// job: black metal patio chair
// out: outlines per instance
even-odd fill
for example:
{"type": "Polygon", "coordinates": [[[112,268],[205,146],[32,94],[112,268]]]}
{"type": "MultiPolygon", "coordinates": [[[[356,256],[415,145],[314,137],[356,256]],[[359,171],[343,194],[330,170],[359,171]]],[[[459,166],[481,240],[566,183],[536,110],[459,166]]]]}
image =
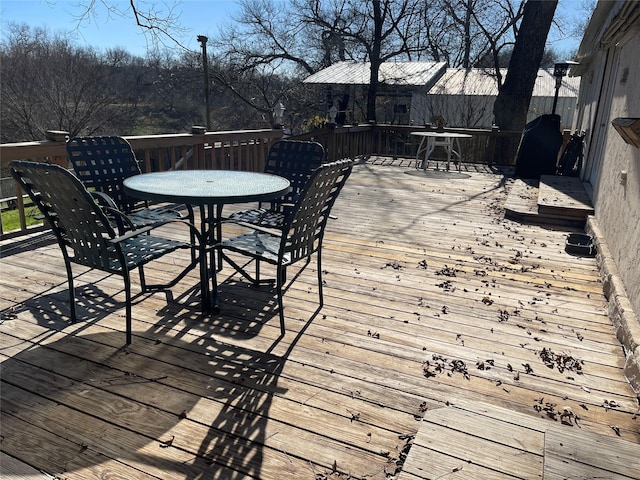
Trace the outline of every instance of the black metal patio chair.
{"type": "Polygon", "coordinates": [[[284,221],[284,212],[294,204],[303,189],[313,170],[322,164],[325,158],[325,152],[323,146],[317,142],[293,140],[280,140],[271,146],[265,164],[264,172],[280,176],[286,178],[290,181],[291,189],[284,197],[271,201],[268,207],[260,206],[231,214],[227,220],[270,228],[282,228],[284,221]]]}
{"type": "MultiPolygon", "coordinates": [[[[131,146],[127,140],[118,136],[78,136],[68,140],[66,147],[68,157],[77,176],[89,191],[98,197],[100,203],[111,208],[115,208],[126,214],[128,219],[134,228],[144,227],[155,223],[183,217],[180,212],[172,208],[149,208],[148,203],[127,196],[123,188],[123,181],[128,177],[142,173],[139,163],[131,146]]],[[[193,222],[193,214],[192,207],[187,204],[189,222],[193,222]]]]}
{"type": "Polygon", "coordinates": [[[196,228],[185,220],[176,219],[160,222],[119,235],[114,229],[104,210],[115,216],[125,216],[119,210],[98,205],[95,198],[71,172],[57,165],[25,161],[14,161],[9,164],[10,173],[39,209],[56,237],[64,259],[69,288],[70,316],[72,322],[77,322],[72,263],[122,276],[124,280],[126,296],[126,343],[131,344],[131,291],[130,270],[139,269],[142,292],[167,290],[179,282],[197,263],[198,259],[194,259],[172,281],[162,285],[146,284],[143,266],[149,262],[178,249],[192,249],[192,243],[168,239],[149,234],[153,229],[171,222],[178,222],[185,225],[200,244],[200,235],[196,228]]]}
{"type": "MultiPolygon", "coordinates": [[[[226,250],[248,256],[256,262],[255,277],[248,273],[245,268],[224,254],[224,258],[236,271],[256,285],[266,282],[260,279],[260,262],[264,261],[276,267],[276,284],[281,331],[285,335],[285,323],[282,299],[287,268],[301,260],[307,260],[299,271],[305,270],[311,256],[315,253],[317,266],[319,306],[323,307],[323,295],[321,253],[325,228],[333,205],[351,173],[354,162],[350,158],[322,165],[315,169],[293,205],[284,217],[284,222],[280,231],[254,226],[251,232],[221,241],[215,246],[222,254],[226,250]]],[[[297,274],[287,287],[296,279],[297,274]]],[[[273,283],[273,279],[266,281],[273,283]]]]}

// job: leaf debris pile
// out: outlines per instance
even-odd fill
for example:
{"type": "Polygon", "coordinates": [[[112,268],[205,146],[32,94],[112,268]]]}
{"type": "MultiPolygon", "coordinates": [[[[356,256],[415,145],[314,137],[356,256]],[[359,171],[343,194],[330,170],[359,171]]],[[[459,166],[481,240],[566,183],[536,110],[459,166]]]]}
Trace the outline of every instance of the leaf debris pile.
{"type": "Polygon", "coordinates": [[[389,457],[389,464],[393,466],[393,470],[389,470],[386,466],[384,470],[386,478],[395,478],[402,470],[402,468],[407,458],[415,436],[413,435],[409,435],[401,434],[398,438],[402,441],[404,441],[404,444],[401,448],[398,454],[397,458],[389,457]]]}
{"type": "Polygon", "coordinates": [[[445,281],[435,285],[440,288],[447,292],[452,292],[456,289],[453,285],[451,281],[447,280],[445,280],[445,281]]]}
{"type": "Polygon", "coordinates": [[[533,406],[534,410],[539,413],[544,413],[549,418],[555,421],[560,420],[562,424],[572,426],[574,422],[576,426],[580,427],[579,423],[580,417],[572,411],[570,407],[564,406],[561,410],[556,408],[557,404],[550,402],[545,402],[543,397],[533,401],[535,402],[533,406]]]}
{"type": "Polygon", "coordinates": [[[583,374],[583,366],[584,362],[570,355],[564,354],[556,354],[549,348],[544,348],[539,352],[539,357],[548,368],[552,369],[557,368],[560,373],[562,373],[566,370],[579,374],[583,374]]]}
{"type": "Polygon", "coordinates": [[[454,277],[458,276],[456,274],[457,270],[453,268],[446,265],[443,268],[435,272],[435,275],[450,277],[454,277]]]}
{"type": "Polygon", "coordinates": [[[455,360],[457,359],[450,360],[438,354],[433,354],[431,360],[427,360],[423,362],[423,375],[428,378],[444,373],[451,377],[453,373],[460,373],[465,379],[470,380],[470,377],[465,362],[461,360],[455,360]]]}
{"type": "Polygon", "coordinates": [[[394,262],[390,262],[386,263],[382,268],[381,266],[382,269],[389,268],[389,267],[395,270],[399,270],[403,268],[404,267],[397,262],[398,261],[392,261],[394,262]]]}

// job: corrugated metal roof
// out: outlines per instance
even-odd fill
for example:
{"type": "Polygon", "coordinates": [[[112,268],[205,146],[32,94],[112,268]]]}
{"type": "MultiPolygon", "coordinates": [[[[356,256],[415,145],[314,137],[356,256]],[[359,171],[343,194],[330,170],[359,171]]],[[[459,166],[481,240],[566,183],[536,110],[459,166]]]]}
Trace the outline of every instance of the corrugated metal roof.
{"type": "MultiPolygon", "coordinates": [[[[494,70],[479,69],[448,68],[428,92],[428,95],[464,95],[497,96],[499,91],[494,70]]],[[[534,97],[555,97],[555,78],[550,71],[540,69],[538,74],[532,95],[534,97]]],[[[564,76],[558,96],[563,97],[577,97],[581,78],[564,76]]],[[[502,69],[503,80],[507,69],[502,69]]]]}
{"type": "MultiPolygon", "coordinates": [[[[420,86],[430,86],[446,70],[446,62],[386,62],[381,65],[379,74],[380,82],[389,85],[420,86]]],[[[370,78],[370,62],[360,62],[344,61],[332,65],[306,78],[303,83],[349,85],[368,85],[370,78]]]]}

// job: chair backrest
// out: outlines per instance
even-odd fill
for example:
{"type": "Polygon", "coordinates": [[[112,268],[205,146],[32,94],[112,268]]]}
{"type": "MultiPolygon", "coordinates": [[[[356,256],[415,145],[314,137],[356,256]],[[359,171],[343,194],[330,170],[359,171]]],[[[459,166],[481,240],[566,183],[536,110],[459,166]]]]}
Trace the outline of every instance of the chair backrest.
{"type": "Polygon", "coordinates": [[[129,142],[124,138],[116,136],[86,136],[84,137],[75,137],[68,140],[66,147],[69,159],[77,176],[87,188],[103,192],[112,198],[120,210],[129,214],[140,202],[126,196],[122,184],[126,178],[141,173],[141,169],[129,142]]]}
{"type": "Polygon", "coordinates": [[[14,161],[9,164],[10,173],[41,211],[56,237],[65,257],[74,262],[90,267],[112,272],[119,272],[121,265],[117,250],[110,242],[116,235],[103,211],[83,185],[71,172],[57,165],[27,161],[14,161]],[[67,247],[73,251],[73,256],[70,256],[67,247]]]}
{"type": "Polygon", "coordinates": [[[280,203],[295,203],[298,196],[306,184],[313,170],[322,165],[325,158],[325,152],[323,146],[317,142],[293,140],[280,140],[272,145],[269,151],[265,164],[264,172],[281,176],[289,180],[291,188],[288,194],[280,200],[280,203]]]}
{"type": "Polygon", "coordinates": [[[331,210],[339,194],[351,173],[354,161],[350,159],[345,159],[322,165],[313,171],[293,208],[288,214],[285,221],[280,251],[281,255],[288,255],[291,263],[307,257],[320,248],[325,228],[331,210]]]}

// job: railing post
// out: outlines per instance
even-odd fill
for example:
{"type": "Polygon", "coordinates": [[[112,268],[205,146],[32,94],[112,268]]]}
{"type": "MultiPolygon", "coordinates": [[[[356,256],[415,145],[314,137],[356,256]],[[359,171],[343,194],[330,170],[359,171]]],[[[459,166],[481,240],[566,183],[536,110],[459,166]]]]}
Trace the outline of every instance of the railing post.
{"type": "Polygon", "coordinates": [[[485,162],[490,165],[494,163],[494,159],[496,146],[496,136],[495,134],[499,132],[499,127],[493,123],[491,130],[491,134],[489,136],[485,153],[485,162]]]}

